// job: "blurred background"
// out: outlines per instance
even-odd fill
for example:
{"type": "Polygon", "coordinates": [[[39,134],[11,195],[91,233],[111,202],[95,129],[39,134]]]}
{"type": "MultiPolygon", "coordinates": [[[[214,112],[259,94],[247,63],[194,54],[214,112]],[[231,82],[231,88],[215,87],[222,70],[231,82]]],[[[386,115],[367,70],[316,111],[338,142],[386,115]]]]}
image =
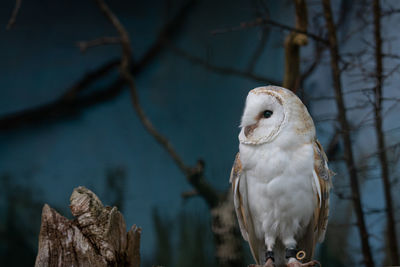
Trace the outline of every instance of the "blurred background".
{"type": "Polygon", "coordinates": [[[246,266],[252,262],[248,245],[243,242],[235,225],[229,226],[236,241],[225,245],[216,234],[215,227],[228,227],[217,218],[225,211],[219,208],[229,202],[229,175],[238,146],[239,123],[247,92],[255,87],[270,84],[283,85],[296,92],[306,105],[315,122],[318,136],[330,159],[330,167],[335,171],[330,220],[325,242],[317,248],[316,258],[325,266],[377,266],[398,264],[399,200],[399,87],[400,52],[397,27],[400,21],[400,4],[396,1],[345,0],[319,1],[218,0],[108,1],[109,6],[129,32],[132,51],[132,72],[140,105],[153,126],[174,147],[172,152],[143,126],[131,101],[130,90],[121,78],[118,67],[121,51],[117,32],[102,14],[94,1],[60,0],[15,1],[7,0],[0,7],[0,154],[0,266],[33,266],[36,257],[42,205],[47,203],[63,215],[71,217],[68,207],[72,189],[82,184],[95,192],[105,205],[116,205],[122,212],[128,225],[137,224],[143,228],[141,243],[142,266],[246,266]],[[327,5],[331,7],[334,30],[330,30],[327,5]],[[219,247],[232,245],[230,253],[221,255],[219,247]]]}

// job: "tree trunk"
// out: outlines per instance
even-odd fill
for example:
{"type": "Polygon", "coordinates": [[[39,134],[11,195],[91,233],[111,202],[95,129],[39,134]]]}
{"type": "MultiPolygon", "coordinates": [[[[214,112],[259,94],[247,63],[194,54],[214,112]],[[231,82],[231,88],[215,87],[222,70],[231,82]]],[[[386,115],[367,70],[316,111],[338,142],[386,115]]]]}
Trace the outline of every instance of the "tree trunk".
{"type": "Polygon", "coordinates": [[[79,187],[74,189],[70,199],[70,209],[75,219],[69,220],[58,213],[47,204],[44,205],[42,213],[42,222],[39,237],[39,248],[35,266],[125,266],[140,267],[140,243],[141,229],[135,225],[126,233],[126,225],[123,217],[116,207],[105,207],[94,193],[84,187],[79,187]]]}
{"type": "Polygon", "coordinates": [[[348,121],[346,112],[346,108],[342,91],[341,76],[341,72],[339,66],[339,52],[336,31],[336,27],[334,23],[330,0],[322,0],[324,15],[328,32],[331,68],[332,68],[332,76],[338,113],[338,120],[341,126],[342,136],[344,147],[344,157],[349,175],[352,194],[352,199],[356,215],[362,250],[365,265],[368,267],[372,267],[375,265],[372,256],[364,213],[362,208],[360,188],[359,187],[358,175],[355,164],[352,146],[349,122],[348,121]]]}
{"type": "Polygon", "coordinates": [[[389,165],[385,148],[386,148],[385,139],[383,128],[382,103],[384,76],[382,47],[381,24],[381,9],[379,0],[373,0],[374,26],[375,51],[376,75],[376,86],[374,91],[375,97],[375,104],[374,108],[375,118],[375,126],[377,141],[377,148],[381,169],[381,176],[383,184],[386,208],[385,208],[387,224],[387,235],[389,246],[391,265],[397,266],[400,264],[399,260],[397,242],[396,224],[395,221],[393,203],[390,180],[389,169],[389,165]]]}
{"type": "Polygon", "coordinates": [[[237,218],[234,210],[233,197],[231,190],[228,190],[223,196],[215,207],[211,208],[212,231],[214,237],[217,261],[220,267],[241,267],[245,266],[244,261],[241,233],[237,224],[237,218]]]}

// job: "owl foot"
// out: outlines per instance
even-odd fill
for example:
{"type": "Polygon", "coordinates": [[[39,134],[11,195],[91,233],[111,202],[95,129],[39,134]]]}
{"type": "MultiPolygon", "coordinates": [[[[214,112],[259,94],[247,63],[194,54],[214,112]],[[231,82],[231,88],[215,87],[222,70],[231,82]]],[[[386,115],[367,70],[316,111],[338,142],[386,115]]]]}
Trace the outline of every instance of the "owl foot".
{"type": "Polygon", "coordinates": [[[262,266],[265,267],[275,267],[274,261],[270,258],[268,258],[268,259],[264,265],[262,266]]]}
{"type": "Polygon", "coordinates": [[[268,259],[264,265],[260,265],[252,264],[247,267],[275,267],[275,265],[273,261],[271,260],[273,259],[268,259]]]}
{"type": "Polygon", "coordinates": [[[321,267],[321,265],[318,261],[314,260],[311,261],[306,263],[302,263],[299,261],[294,261],[287,264],[287,267],[308,267],[317,266],[321,267]]]}

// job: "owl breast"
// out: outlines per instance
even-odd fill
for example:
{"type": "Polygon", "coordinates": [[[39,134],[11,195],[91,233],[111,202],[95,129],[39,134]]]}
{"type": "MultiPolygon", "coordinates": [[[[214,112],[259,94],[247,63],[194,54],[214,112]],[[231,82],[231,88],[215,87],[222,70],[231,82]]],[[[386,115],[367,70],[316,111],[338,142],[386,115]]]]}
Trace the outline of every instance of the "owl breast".
{"type": "Polygon", "coordinates": [[[256,235],[259,240],[263,240],[267,236],[271,236],[282,240],[288,236],[296,236],[302,228],[308,224],[312,216],[316,201],[312,188],[313,149],[311,144],[294,145],[289,147],[280,146],[275,143],[268,143],[258,146],[240,144],[240,155],[243,166],[243,172],[246,187],[242,189],[247,191],[247,203],[253,223],[254,230],[256,235]]]}

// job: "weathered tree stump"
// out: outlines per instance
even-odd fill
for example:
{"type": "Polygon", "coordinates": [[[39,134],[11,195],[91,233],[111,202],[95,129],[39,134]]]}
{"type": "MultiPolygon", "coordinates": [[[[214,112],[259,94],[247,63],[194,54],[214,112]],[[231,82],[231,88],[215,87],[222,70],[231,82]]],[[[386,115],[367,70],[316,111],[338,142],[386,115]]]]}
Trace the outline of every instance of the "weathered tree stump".
{"type": "Polygon", "coordinates": [[[92,192],[84,187],[75,188],[70,198],[70,209],[75,219],[69,220],[58,213],[46,204],[44,205],[42,213],[42,220],[39,238],[39,248],[35,266],[125,266],[140,267],[140,245],[141,229],[133,225],[130,230],[126,233],[126,225],[123,217],[116,207],[105,207],[97,196],[92,192]]]}

